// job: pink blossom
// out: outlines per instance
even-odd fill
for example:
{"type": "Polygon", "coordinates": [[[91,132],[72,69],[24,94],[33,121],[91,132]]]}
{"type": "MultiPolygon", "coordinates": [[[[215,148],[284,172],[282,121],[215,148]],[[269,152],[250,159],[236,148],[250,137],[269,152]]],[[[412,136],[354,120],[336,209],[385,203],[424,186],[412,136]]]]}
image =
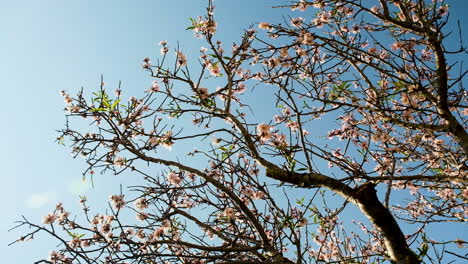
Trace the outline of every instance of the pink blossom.
{"type": "Polygon", "coordinates": [[[311,45],[315,43],[314,38],[314,37],[311,33],[307,32],[305,33],[300,36],[300,40],[301,44],[306,45],[311,45]]]}
{"type": "Polygon", "coordinates": [[[195,90],[198,95],[201,98],[199,99],[204,99],[208,98],[209,92],[208,94],[208,89],[206,88],[196,88],[196,90],[195,90]]]}
{"type": "Polygon", "coordinates": [[[296,131],[299,127],[299,124],[295,121],[288,121],[290,122],[286,123],[286,127],[290,128],[292,131],[296,131]]]}
{"type": "Polygon", "coordinates": [[[73,100],[69,95],[66,95],[64,99],[64,100],[66,104],[70,104],[74,101],[73,100]]]}
{"type": "Polygon", "coordinates": [[[109,198],[113,205],[115,209],[120,209],[124,207],[126,203],[124,200],[124,195],[111,195],[110,198],[109,198]]]}
{"type": "Polygon", "coordinates": [[[53,251],[49,253],[48,260],[53,263],[59,263],[61,261],[65,260],[66,258],[62,253],[58,253],[58,252],[53,251]]]}
{"type": "Polygon", "coordinates": [[[221,75],[221,71],[219,65],[217,64],[213,64],[215,65],[209,65],[209,68],[208,66],[210,73],[210,74],[216,77],[220,76],[221,75]]]}
{"type": "Polygon", "coordinates": [[[141,221],[143,221],[148,218],[149,218],[149,214],[145,212],[139,212],[136,216],[137,219],[141,221]]]}
{"type": "Polygon", "coordinates": [[[241,82],[237,84],[237,88],[234,91],[237,93],[244,93],[246,89],[246,85],[242,82],[241,82]]]}
{"type": "Polygon", "coordinates": [[[177,59],[177,64],[179,67],[183,67],[186,66],[187,62],[186,56],[181,52],[179,50],[177,53],[176,51],[177,59]]]}
{"type": "Polygon", "coordinates": [[[291,21],[291,25],[295,27],[299,27],[302,23],[302,21],[305,19],[301,17],[295,17],[297,18],[292,18],[291,21]]]}
{"type": "Polygon", "coordinates": [[[260,138],[262,141],[266,141],[270,139],[272,135],[273,134],[269,131],[273,128],[272,127],[264,123],[260,123],[262,124],[257,125],[257,134],[260,138]]]}
{"type": "Polygon", "coordinates": [[[74,237],[70,242],[69,240],[68,244],[71,248],[75,249],[79,247],[81,245],[81,241],[80,238],[76,237],[74,237]]]}
{"type": "Polygon", "coordinates": [[[265,193],[261,191],[256,191],[258,192],[253,192],[252,195],[252,199],[257,200],[263,199],[265,197],[265,193]]]}
{"type": "Polygon", "coordinates": [[[126,162],[125,158],[119,157],[115,157],[114,159],[114,163],[113,161],[114,165],[115,165],[119,167],[124,167],[126,162]]]}
{"type": "Polygon", "coordinates": [[[299,224],[298,222],[299,227],[304,227],[306,226],[308,222],[307,218],[303,217],[302,217],[299,222],[299,224]]]}
{"type": "Polygon", "coordinates": [[[163,55],[168,53],[169,49],[168,47],[163,47],[160,49],[160,53],[163,55]]]}
{"type": "Polygon", "coordinates": [[[266,22],[262,22],[258,24],[260,25],[258,26],[260,29],[271,30],[272,28],[270,24],[271,23],[266,22]]]}
{"type": "Polygon", "coordinates": [[[228,208],[226,208],[223,212],[222,216],[229,218],[235,218],[235,209],[230,207],[228,208]]]}
{"type": "Polygon", "coordinates": [[[280,52],[280,56],[283,58],[287,58],[289,55],[288,48],[285,47],[281,49],[280,52]]]}
{"type": "Polygon", "coordinates": [[[139,210],[143,210],[147,208],[148,208],[148,201],[143,197],[140,198],[135,201],[135,207],[139,210]]]}
{"type": "Polygon", "coordinates": [[[43,223],[47,225],[50,224],[51,224],[55,221],[56,217],[57,216],[53,213],[49,213],[49,214],[43,217],[43,223]]]}
{"type": "Polygon", "coordinates": [[[149,91],[150,92],[156,92],[160,90],[160,88],[158,83],[155,79],[152,83],[152,85],[149,91]]]}
{"type": "Polygon", "coordinates": [[[373,6],[370,10],[374,13],[380,13],[380,8],[376,6],[373,6]]]}
{"type": "Polygon", "coordinates": [[[170,184],[174,185],[179,186],[182,180],[182,178],[176,172],[172,171],[170,171],[167,175],[166,177],[170,184]]]}

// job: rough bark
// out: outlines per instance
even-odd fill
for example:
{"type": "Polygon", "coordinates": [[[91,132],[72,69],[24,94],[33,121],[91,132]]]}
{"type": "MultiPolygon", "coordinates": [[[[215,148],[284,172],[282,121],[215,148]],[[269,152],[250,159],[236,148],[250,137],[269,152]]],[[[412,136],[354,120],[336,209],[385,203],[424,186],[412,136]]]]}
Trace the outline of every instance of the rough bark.
{"type": "Polygon", "coordinates": [[[353,197],[361,210],[369,219],[380,232],[384,238],[384,241],[390,257],[393,263],[404,264],[412,264],[421,263],[421,262],[414,252],[409,248],[404,235],[395,219],[388,209],[379,201],[375,188],[375,184],[368,182],[356,188],[353,197]]]}
{"type": "Polygon", "coordinates": [[[267,176],[281,181],[304,187],[323,187],[329,189],[355,204],[367,217],[375,227],[381,234],[384,240],[387,251],[392,263],[401,264],[419,264],[421,262],[417,256],[410,248],[400,227],[391,213],[379,200],[375,188],[375,184],[368,182],[356,188],[352,188],[338,180],[318,173],[298,173],[288,172],[270,163],[267,167],[267,176]]]}

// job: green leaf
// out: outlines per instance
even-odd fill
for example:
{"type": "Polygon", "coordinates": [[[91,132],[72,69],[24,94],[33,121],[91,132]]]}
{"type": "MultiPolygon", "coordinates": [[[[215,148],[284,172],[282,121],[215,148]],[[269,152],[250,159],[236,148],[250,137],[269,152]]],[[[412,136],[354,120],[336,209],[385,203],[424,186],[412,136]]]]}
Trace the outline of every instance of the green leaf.
{"type": "Polygon", "coordinates": [[[68,230],[65,231],[73,238],[75,238],[74,234],[72,233],[68,230]]]}
{"type": "Polygon", "coordinates": [[[440,174],[444,172],[444,170],[440,168],[431,168],[430,170],[435,173],[440,174]]]}
{"type": "Polygon", "coordinates": [[[115,108],[119,103],[121,100],[122,99],[119,99],[117,100],[112,104],[110,108],[111,108],[111,110],[115,108]]]}
{"type": "Polygon", "coordinates": [[[296,199],[296,204],[301,205],[303,205],[305,200],[305,197],[300,198],[302,199],[296,199]]]}
{"type": "Polygon", "coordinates": [[[92,112],[107,111],[109,110],[105,108],[97,108],[89,110],[92,112]]]}
{"type": "Polygon", "coordinates": [[[424,242],[421,246],[420,250],[418,247],[420,257],[422,257],[426,256],[429,248],[427,243],[424,242]]]}

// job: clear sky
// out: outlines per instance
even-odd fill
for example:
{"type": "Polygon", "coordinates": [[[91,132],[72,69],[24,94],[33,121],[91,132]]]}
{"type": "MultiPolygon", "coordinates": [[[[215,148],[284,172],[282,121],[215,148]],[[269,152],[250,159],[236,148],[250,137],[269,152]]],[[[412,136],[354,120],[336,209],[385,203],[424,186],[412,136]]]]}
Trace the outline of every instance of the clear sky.
{"type": "MultiPolygon", "coordinates": [[[[55,143],[56,130],[63,127],[65,120],[64,104],[59,92],[64,89],[73,93],[83,86],[88,90],[97,90],[101,73],[109,87],[114,87],[121,80],[126,94],[141,93],[152,81],[141,68],[140,63],[145,56],[154,57],[159,55],[159,40],[167,40],[173,48],[177,40],[187,53],[197,52],[202,43],[194,38],[192,33],[184,30],[189,24],[188,17],[195,17],[203,14],[206,4],[205,0],[82,0],[78,1],[48,0],[0,0],[0,115],[2,123],[0,131],[0,177],[1,181],[0,202],[4,212],[0,220],[0,258],[2,263],[31,263],[41,256],[45,256],[57,243],[38,238],[39,241],[6,247],[21,234],[16,231],[6,232],[22,214],[39,224],[43,216],[53,209],[56,202],[60,200],[69,208],[78,209],[78,193],[85,193],[91,199],[105,201],[109,195],[118,192],[119,184],[125,184],[135,179],[105,175],[96,178],[97,189],[91,190],[80,182],[82,172],[85,167],[83,160],[70,158],[70,149],[55,143]]],[[[226,45],[237,39],[241,30],[254,23],[265,21],[279,21],[281,10],[267,8],[276,2],[272,0],[217,0],[215,4],[219,28],[218,38],[226,41],[226,45]]],[[[453,18],[460,19],[464,32],[468,32],[468,0],[450,0],[453,18]]]]}

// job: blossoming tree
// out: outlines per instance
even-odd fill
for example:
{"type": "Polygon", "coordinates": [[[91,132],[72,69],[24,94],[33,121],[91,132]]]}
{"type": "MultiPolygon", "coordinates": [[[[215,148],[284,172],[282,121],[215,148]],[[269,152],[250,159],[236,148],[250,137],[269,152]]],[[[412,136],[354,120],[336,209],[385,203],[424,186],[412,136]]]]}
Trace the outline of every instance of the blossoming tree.
{"type": "Polygon", "coordinates": [[[90,100],[83,91],[74,96],[63,92],[68,112],[66,125],[58,141],[69,140],[75,155],[83,155],[89,165],[85,176],[101,170],[119,173],[126,171],[141,174],[146,184],[110,197],[111,207],[107,213],[96,213],[82,200],[84,217],[76,218],[60,204],[38,224],[23,218],[18,225],[33,228],[18,240],[25,240],[41,232],[53,237],[63,245],[41,262],[48,263],[384,263],[442,263],[445,257],[460,260],[468,259],[455,246],[464,247],[463,237],[440,240],[431,236],[430,227],[441,223],[450,228],[460,227],[467,217],[468,97],[462,82],[466,72],[456,59],[456,54],[463,54],[466,50],[447,45],[448,6],[442,1],[417,0],[369,1],[339,0],[295,1],[280,7],[302,11],[301,16],[290,16],[281,23],[259,22],[258,29],[250,28],[227,51],[216,37],[217,24],[214,18],[214,7],[210,1],[205,16],[192,20],[189,29],[206,42],[197,61],[189,61],[182,48],[171,49],[168,43],[161,41],[161,57],[155,61],[145,58],[142,65],[154,81],[143,97],[125,101],[119,88],[112,92],[103,84],[90,100]],[[203,147],[174,159],[164,158],[165,149],[205,141],[203,147]],[[258,120],[256,103],[265,94],[271,95],[270,118],[258,120]],[[78,131],[71,124],[75,118],[87,118],[97,132],[78,131]],[[330,131],[320,134],[326,124],[337,124],[330,131]],[[350,213],[367,220],[351,221],[350,213]]]}

